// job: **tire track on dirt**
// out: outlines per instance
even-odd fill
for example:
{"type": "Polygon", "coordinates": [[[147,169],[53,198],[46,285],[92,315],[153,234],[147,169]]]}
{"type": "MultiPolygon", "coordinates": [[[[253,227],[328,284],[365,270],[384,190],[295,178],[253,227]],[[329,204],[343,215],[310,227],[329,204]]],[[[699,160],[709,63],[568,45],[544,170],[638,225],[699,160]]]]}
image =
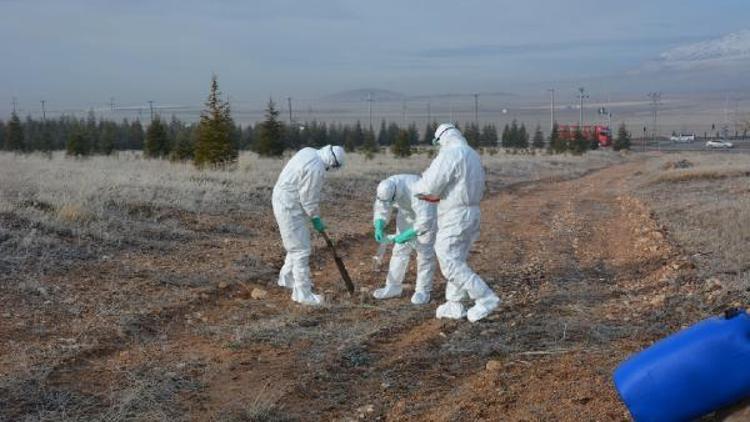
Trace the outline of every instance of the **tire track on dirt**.
{"type": "MultiPolygon", "coordinates": [[[[497,320],[476,324],[493,333],[483,343],[500,343],[490,357],[492,364],[486,369],[467,359],[466,375],[439,391],[417,392],[401,400],[387,419],[451,420],[627,420],[627,413],[619,402],[610,381],[611,370],[626,354],[655,336],[649,321],[661,312],[658,305],[650,306],[651,291],[668,287],[663,275],[676,254],[665,240],[655,243],[645,253],[639,245],[638,229],[656,225],[643,209],[635,213],[622,204],[629,204],[627,181],[640,164],[631,163],[609,168],[572,181],[526,186],[483,203],[482,238],[472,259],[476,267],[506,301],[497,320]],[[633,318],[630,303],[648,304],[638,309],[643,321],[633,318]],[[642,284],[651,284],[651,290],[641,290],[642,284]]],[[[482,328],[460,327],[481,338],[482,328]]]]}

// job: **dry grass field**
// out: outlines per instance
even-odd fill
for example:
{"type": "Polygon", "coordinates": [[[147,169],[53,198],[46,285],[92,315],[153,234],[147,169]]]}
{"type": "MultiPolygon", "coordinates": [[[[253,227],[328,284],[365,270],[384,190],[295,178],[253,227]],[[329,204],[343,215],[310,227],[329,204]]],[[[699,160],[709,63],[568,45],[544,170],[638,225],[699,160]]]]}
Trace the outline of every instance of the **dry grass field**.
{"type": "Polygon", "coordinates": [[[405,298],[374,303],[368,293],[383,282],[384,274],[372,270],[371,201],[378,180],[395,172],[421,172],[430,161],[425,154],[398,161],[381,154],[371,161],[353,153],[344,170],[329,176],[322,210],[360,292],[357,297],[348,298],[324,244],[316,238],[311,264],[317,289],[325,295],[329,304],[317,310],[298,306],[274,282],[284,254],[270,208],[271,187],[284,162],[243,153],[237,168],[230,171],[198,171],[190,165],[143,159],[133,153],[81,160],[0,154],[0,420],[227,420],[248,421],[329,420],[623,420],[628,418],[612,387],[610,375],[616,363],[655,340],[733,304],[747,303],[747,239],[750,156],[720,154],[630,155],[596,152],[581,157],[511,154],[482,155],[488,176],[488,191],[483,204],[482,235],[469,261],[505,301],[498,312],[479,324],[434,320],[434,309],[441,301],[445,282],[438,278],[432,303],[416,308],[405,298]]]}

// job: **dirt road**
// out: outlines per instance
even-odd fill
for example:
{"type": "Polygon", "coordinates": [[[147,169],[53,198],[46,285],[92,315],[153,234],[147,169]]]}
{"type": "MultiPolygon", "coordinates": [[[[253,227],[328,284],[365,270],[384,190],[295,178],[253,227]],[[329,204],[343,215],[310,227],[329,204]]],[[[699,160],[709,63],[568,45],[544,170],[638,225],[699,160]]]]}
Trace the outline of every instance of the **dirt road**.
{"type": "MultiPolygon", "coordinates": [[[[8,325],[5,353],[13,353],[13,343],[35,343],[47,353],[3,363],[2,373],[19,381],[5,384],[0,392],[1,420],[65,407],[69,415],[83,414],[116,420],[129,418],[222,420],[469,420],[628,420],[628,414],[617,398],[611,382],[611,371],[623,357],[696,317],[682,299],[684,287],[693,283],[690,266],[642,204],[630,195],[632,179],[644,163],[635,159],[570,181],[548,181],[509,188],[492,186],[482,206],[482,235],[470,257],[471,263],[505,302],[488,320],[477,323],[434,320],[435,307],[441,302],[445,283],[439,278],[431,304],[419,308],[410,305],[408,290],[403,298],[374,303],[365,290],[358,298],[348,298],[321,241],[317,241],[313,269],[317,289],[326,293],[330,305],[318,310],[293,305],[285,290],[275,286],[275,272],[284,260],[272,218],[264,214],[251,223],[228,216],[205,216],[187,223],[198,226],[241,225],[250,231],[207,236],[173,251],[130,251],[50,281],[93,309],[71,317],[52,302],[38,318],[59,321],[54,333],[31,334],[34,323],[23,322],[19,311],[8,325]]],[[[339,246],[357,286],[372,291],[385,277],[372,272],[370,257],[376,248],[369,235],[369,204],[353,203],[334,211],[331,221],[343,221],[343,216],[368,215],[347,223],[339,246]]]]}

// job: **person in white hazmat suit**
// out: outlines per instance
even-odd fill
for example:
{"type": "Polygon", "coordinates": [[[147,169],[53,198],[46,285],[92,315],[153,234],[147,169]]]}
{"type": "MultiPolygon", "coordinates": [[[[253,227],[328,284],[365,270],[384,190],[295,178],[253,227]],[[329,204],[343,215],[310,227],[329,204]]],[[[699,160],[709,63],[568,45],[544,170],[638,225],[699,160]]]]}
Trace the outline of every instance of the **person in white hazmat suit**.
{"type": "Polygon", "coordinates": [[[292,300],[305,305],[320,305],[324,302],[322,296],[313,294],[309,263],[311,248],[310,232],[307,226],[309,220],[316,231],[323,232],[327,228],[320,216],[319,204],[321,191],[326,171],[339,169],[344,163],[344,149],[339,146],[327,145],[317,150],[307,147],[297,152],[284,167],[273,189],[272,200],[273,211],[280,230],[283,245],[286,251],[285,261],[279,275],[278,285],[292,289],[292,300]]]}
{"type": "Polygon", "coordinates": [[[438,203],[437,212],[438,231],[436,237],[435,250],[441,270],[447,281],[446,290],[446,302],[436,309],[436,318],[460,319],[466,316],[470,322],[478,321],[491,313],[499,305],[500,300],[486,284],[467,264],[468,253],[480,233],[480,201],[483,196],[485,185],[485,177],[479,156],[468,144],[461,132],[453,124],[443,123],[437,129],[433,143],[440,146],[439,153],[417,183],[412,188],[414,194],[420,199],[438,203]],[[467,296],[475,302],[467,312],[462,302],[467,296]]]}
{"type": "Polygon", "coordinates": [[[413,195],[411,186],[419,180],[419,175],[402,174],[392,176],[380,182],[378,186],[374,205],[373,218],[375,240],[380,243],[395,242],[390,262],[385,287],[375,290],[372,295],[379,300],[400,296],[402,292],[402,287],[412,251],[417,252],[417,274],[415,292],[411,298],[411,302],[416,305],[427,304],[430,299],[436,264],[434,245],[436,230],[436,205],[420,200],[413,195]],[[396,235],[386,237],[384,230],[389,220],[393,209],[399,210],[396,217],[396,235]]]}

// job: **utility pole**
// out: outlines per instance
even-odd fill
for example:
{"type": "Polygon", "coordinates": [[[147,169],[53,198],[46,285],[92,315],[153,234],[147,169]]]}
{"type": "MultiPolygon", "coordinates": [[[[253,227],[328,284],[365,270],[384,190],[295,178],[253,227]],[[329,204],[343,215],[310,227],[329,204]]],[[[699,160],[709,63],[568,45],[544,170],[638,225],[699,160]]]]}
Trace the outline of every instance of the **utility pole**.
{"type": "Polygon", "coordinates": [[[455,123],[454,118],[454,112],[453,103],[451,99],[449,103],[450,123],[454,124],[455,123]]]}
{"type": "Polygon", "coordinates": [[[150,100],[148,101],[149,105],[150,113],[150,118],[152,122],[154,119],[153,102],[154,101],[150,100]]]}
{"type": "Polygon", "coordinates": [[[431,104],[429,101],[427,104],[427,125],[429,125],[430,124],[432,120],[431,115],[431,104]]]}
{"type": "Polygon", "coordinates": [[[40,101],[41,105],[42,114],[43,122],[46,122],[46,114],[45,105],[46,101],[43,99],[40,101]]]}
{"type": "Polygon", "coordinates": [[[474,111],[475,123],[476,127],[479,127],[478,114],[478,99],[479,95],[480,94],[476,93],[474,95],[473,93],[474,99],[474,106],[475,104],[474,111]]]}
{"type": "Polygon", "coordinates": [[[661,102],[662,92],[651,92],[647,94],[651,101],[652,113],[652,126],[651,130],[652,134],[652,141],[656,143],[657,132],[658,112],[658,108],[661,102]]]}
{"type": "Polygon", "coordinates": [[[110,111],[113,112],[115,111],[115,101],[114,97],[110,97],[110,111]]]}
{"type": "Polygon", "coordinates": [[[16,109],[17,99],[14,95],[12,98],[12,106],[13,114],[16,114],[16,109]]]}
{"type": "Polygon", "coordinates": [[[293,121],[292,106],[292,97],[287,97],[289,114],[289,122],[291,128],[291,126],[293,121]]]}
{"type": "Polygon", "coordinates": [[[585,88],[581,87],[577,89],[579,93],[578,92],[577,98],[578,98],[580,102],[579,107],[579,130],[583,130],[583,109],[584,99],[590,98],[589,97],[585,92],[585,88]]]}
{"type": "Polygon", "coordinates": [[[555,108],[555,89],[550,89],[546,90],[550,93],[550,133],[551,133],[554,127],[555,119],[555,114],[554,116],[555,108]]]}
{"type": "Polygon", "coordinates": [[[366,100],[368,103],[369,123],[369,128],[372,132],[373,128],[373,124],[372,120],[373,114],[373,101],[372,94],[370,91],[366,100]]]}

